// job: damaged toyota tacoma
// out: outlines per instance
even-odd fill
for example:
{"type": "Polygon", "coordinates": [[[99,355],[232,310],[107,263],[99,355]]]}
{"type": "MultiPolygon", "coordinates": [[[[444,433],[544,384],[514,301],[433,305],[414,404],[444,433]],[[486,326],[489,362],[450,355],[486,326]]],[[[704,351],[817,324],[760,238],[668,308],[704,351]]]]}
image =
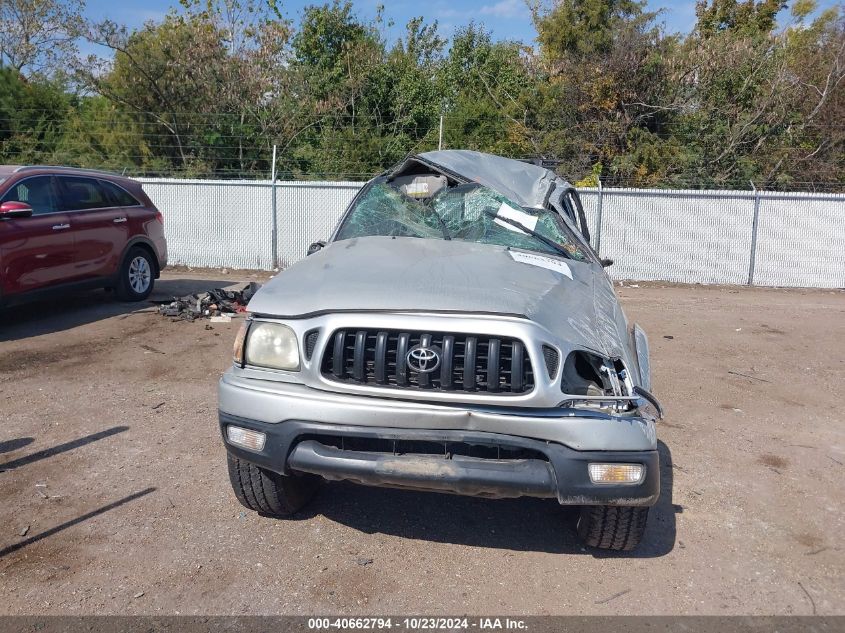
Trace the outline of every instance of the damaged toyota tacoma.
{"type": "Polygon", "coordinates": [[[321,480],[348,480],[359,484],[495,498],[538,497],[580,507],[576,531],[589,547],[632,550],[643,537],[649,508],[657,502],[660,485],[655,422],[661,407],[650,393],[648,342],[639,326],[629,327],[604,266],[590,246],[585,214],[576,190],[553,172],[536,165],[475,152],[453,150],[414,155],[366,184],[351,202],[329,241],[312,244],[308,256],[263,286],[247,305],[250,316],[237,336],[233,363],[219,383],[219,420],[234,494],[245,507],[280,518],[294,514],[312,499],[321,480]]]}

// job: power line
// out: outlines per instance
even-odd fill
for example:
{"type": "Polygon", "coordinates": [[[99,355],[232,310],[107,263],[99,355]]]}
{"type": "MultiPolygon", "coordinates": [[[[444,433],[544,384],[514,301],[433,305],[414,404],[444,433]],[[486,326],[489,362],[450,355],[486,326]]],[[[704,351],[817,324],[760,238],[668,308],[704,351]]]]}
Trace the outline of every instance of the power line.
{"type": "MultiPolygon", "coordinates": [[[[258,113],[195,112],[191,111],[162,112],[144,111],[125,111],[118,113],[93,116],[70,106],[66,113],[85,114],[85,120],[104,122],[112,122],[116,119],[124,118],[133,123],[148,125],[163,125],[162,118],[172,124],[173,118],[192,117],[239,117],[247,115],[245,122],[228,123],[232,125],[248,125],[262,120],[258,113]],[[135,117],[154,117],[154,120],[138,121],[135,117]]],[[[272,114],[276,117],[283,117],[288,120],[309,121],[340,119],[367,121],[383,121],[385,125],[396,125],[396,120],[374,114],[337,112],[324,114],[294,114],[277,112],[272,114]]],[[[531,121],[518,122],[521,126],[542,123],[567,123],[573,126],[625,126],[624,122],[613,121],[609,119],[587,120],[574,120],[569,117],[544,117],[534,115],[531,121]]],[[[446,113],[444,117],[444,124],[451,122],[476,122],[492,115],[486,113],[482,116],[463,115],[459,116],[446,113]]],[[[695,128],[699,123],[684,121],[660,121],[655,127],[680,127],[686,129],[695,128]]],[[[52,114],[56,113],[56,108],[34,108],[18,107],[16,114],[44,112],[52,114]]],[[[812,122],[807,125],[814,128],[843,129],[843,125],[839,123],[812,122]]],[[[436,129],[439,123],[439,113],[432,113],[429,117],[432,121],[431,128],[436,129]]],[[[515,118],[503,113],[496,116],[501,120],[513,123],[515,118]]],[[[638,125],[630,122],[626,128],[648,128],[648,125],[638,125]]],[[[201,123],[186,121],[185,125],[195,125],[212,126],[212,123],[201,123]]],[[[53,118],[52,120],[63,123],[68,121],[67,116],[53,118]]],[[[785,127],[782,123],[770,127],[785,127]]],[[[736,124],[741,124],[745,121],[738,119],[736,124]]]]}

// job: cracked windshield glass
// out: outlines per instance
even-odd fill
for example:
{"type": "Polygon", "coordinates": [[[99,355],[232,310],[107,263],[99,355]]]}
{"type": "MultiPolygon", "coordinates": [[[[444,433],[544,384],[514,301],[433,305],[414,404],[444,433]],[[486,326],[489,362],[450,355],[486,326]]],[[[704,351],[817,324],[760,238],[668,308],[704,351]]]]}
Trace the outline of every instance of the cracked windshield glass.
{"type": "Polygon", "coordinates": [[[386,183],[376,183],[362,194],[344,222],[337,236],[338,240],[369,236],[394,236],[456,240],[511,247],[567,257],[579,261],[586,261],[588,257],[584,249],[571,234],[557,214],[546,210],[525,209],[489,188],[476,184],[470,184],[444,189],[430,199],[414,199],[386,183]],[[549,240],[560,247],[544,242],[542,238],[549,240]],[[538,233],[541,237],[530,235],[531,231],[538,233]]]}

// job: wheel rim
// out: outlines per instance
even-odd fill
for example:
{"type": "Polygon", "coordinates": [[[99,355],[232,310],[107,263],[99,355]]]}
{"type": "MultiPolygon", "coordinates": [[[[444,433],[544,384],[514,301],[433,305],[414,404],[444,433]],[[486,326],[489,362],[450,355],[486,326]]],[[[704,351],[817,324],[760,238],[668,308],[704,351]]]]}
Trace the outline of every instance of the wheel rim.
{"type": "Polygon", "coordinates": [[[135,293],[141,294],[147,291],[151,282],[151,270],[148,260],[142,256],[137,256],[130,262],[129,271],[129,282],[130,286],[135,293]]]}

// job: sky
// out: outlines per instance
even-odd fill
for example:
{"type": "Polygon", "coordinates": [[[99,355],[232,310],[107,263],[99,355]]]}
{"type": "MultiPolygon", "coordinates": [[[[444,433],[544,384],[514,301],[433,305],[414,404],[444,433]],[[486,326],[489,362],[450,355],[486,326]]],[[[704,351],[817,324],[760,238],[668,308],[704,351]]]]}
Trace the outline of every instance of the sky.
{"type": "MultiPolygon", "coordinates": [[[[473,20],[484,24],[493,34],[495,39],[512,39],[531,44],[536,36],[525,0],[415,0],[352,0],[358,16],[369,19],[375,15],[376,7],[381,4],[385,6],[385,16],[396,24],[387,34],[392,40],[404,33],[404,26],[410,18],[420,16],[429,21],[437,20],[444,35],[451,36],[455,29],[473,20]]],[[[134,27],[142,25],[146,20],[161,20],[171,6],[179,6],[177,0],[87,0],[86,14],[89,19],[98,20],[106,18],[134,27]]],[[[695,0],[647,0],[649,10],[663,10],[659,20],[664,23],[667,32],[689,33],[695,22],[695,0]]],[[[285,15],[296,22],[304,6],[311,4],[322,4],[329,0],[279,0],[279,5],[285,15]]],[[[836,5],[840,0],[818,0],[819,10],[836,5]]],[[[782,16],[788,16],[788,8],[782,16]]]]}

